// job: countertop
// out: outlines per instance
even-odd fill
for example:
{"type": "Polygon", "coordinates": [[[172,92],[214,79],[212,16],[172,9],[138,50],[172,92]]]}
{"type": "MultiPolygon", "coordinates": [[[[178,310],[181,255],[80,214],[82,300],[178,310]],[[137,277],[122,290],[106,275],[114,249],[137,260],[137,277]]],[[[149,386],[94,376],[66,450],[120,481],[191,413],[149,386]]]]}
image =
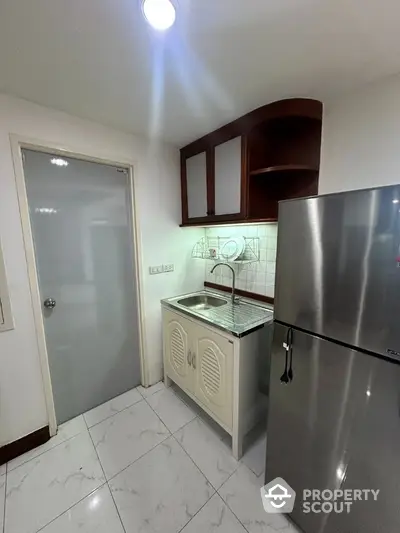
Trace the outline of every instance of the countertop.
{"type": "Polygon", "coordinates": [[[221,291],[204,289],[204,290],[195,292],[161,300],[162,305],[171,309],[176,310],[190,317],[194,317],[201,321],[231,334],[237,337],[242,337],[263,326],[273,321],[273,306],[269,304],[264,304],[260,302],[246,298],[240,298],[238,303],[232,304],[230,294],[221,291]],[[205,310],[195,310],[179,304],[181,299],[203,294],[214,295],[227,301],[225,305],[205,310]]]}

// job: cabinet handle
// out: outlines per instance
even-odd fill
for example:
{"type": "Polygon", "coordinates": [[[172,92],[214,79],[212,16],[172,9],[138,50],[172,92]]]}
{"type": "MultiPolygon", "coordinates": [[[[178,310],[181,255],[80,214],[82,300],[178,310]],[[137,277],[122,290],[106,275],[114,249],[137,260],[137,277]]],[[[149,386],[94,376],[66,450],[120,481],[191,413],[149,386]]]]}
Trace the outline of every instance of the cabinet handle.
{"type": "Polygon", "coordinates": [[[191,365],[191,360],[192,362],[191,350],[189,350],[187,356],[187,361],[189,365],[190,367],[191,365]]]}
{"type": "Polygon", "coordinates": [[[196,355],[194,352],[192,355],[192,363],[193,369],[196,369],[196,355]]]}

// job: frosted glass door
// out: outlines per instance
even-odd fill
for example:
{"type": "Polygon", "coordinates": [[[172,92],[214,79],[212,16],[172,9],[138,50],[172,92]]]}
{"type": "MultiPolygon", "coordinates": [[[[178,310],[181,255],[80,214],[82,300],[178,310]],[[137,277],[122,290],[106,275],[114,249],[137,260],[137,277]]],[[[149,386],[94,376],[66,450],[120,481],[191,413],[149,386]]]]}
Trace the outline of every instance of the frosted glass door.
{"type": "Polygon", "coordinates": [[[28,150],[23,150],[24,170],[34,244],[51,377],[58,424],[68,420],[138,385],[140,381],[140,369],[138,323],[138,302],[134,280],[136,275],[133,258],[133,245],[129,187],[127,171],[110,166],[28,150]]]}
{"type": "Polygon", "coordinates": [[[241,212],[241,190],[242,168],[242,162],[241,147],[242,139],[240,136],[215,147],[215,215],[236,214],[241,212]]]}
{"type": "Polygon", "coordinates": [[[186,160],[187,200],[188,198],[188,218],[207,217],[207,173],[206,152],[202,152],[186,160]]]}

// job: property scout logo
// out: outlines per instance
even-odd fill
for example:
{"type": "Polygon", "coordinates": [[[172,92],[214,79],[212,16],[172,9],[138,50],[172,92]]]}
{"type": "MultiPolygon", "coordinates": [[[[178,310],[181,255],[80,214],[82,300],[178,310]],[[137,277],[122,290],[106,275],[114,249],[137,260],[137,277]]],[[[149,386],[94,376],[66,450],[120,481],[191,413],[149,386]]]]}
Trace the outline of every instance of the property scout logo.
{"type": "Polygon", "coordinates": [[[262,501],[265,511],[269,513],[289,513],[293,511],[296,495],[295,491],[281,478],[275,478],[275,479],[263,487],[261,489],[261,493],[262,501]]]}
{"type": "MultiPolygon", "coordinates": [[[[343,490],[339,489],[333,490],[304,489],[302,495],[302,511],[307,514],[310,513],[350,513],[351,507],[354,502],[363,500],[370,501],[377,501],[380,490],[366,489],[347,489],[343,490]]],[[[296,497],[296,493],[284,479],[280,478],[276,478],[260,489],[262,501],[265,511],[269,513],[292,513],[296,497]]]]}

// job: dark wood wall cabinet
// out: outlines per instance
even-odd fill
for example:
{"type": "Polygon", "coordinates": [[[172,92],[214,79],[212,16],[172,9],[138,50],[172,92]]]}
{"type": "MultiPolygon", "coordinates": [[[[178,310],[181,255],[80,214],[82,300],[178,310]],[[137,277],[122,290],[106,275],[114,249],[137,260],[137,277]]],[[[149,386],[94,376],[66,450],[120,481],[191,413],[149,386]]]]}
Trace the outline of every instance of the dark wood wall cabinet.
{"type": "Polygon", "coordinates": [[[181,157],[182,226],[228,223],[276,221],[278,214],[278,201],[286,199],[315,195],[318,191],[322,120],[322,103],[316,100],[296,98],[278,101],[255,110],[182,148],[181,157]]]}

